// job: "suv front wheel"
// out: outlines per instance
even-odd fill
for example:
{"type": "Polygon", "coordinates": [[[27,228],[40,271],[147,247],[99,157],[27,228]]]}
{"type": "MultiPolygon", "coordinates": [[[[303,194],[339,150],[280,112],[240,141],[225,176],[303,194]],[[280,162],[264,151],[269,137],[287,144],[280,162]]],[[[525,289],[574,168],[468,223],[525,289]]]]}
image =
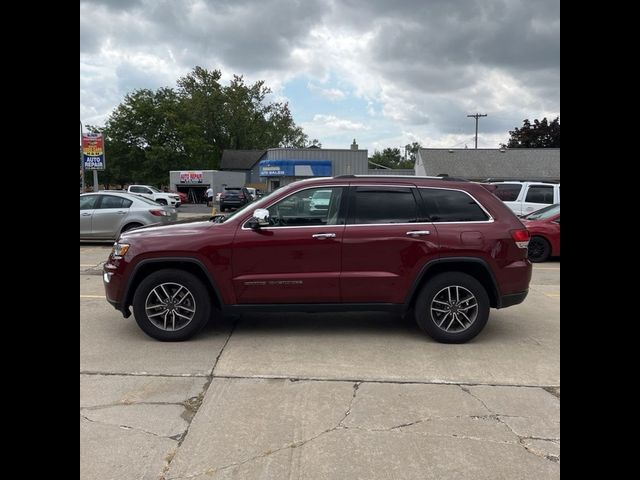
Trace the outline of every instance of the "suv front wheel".
{"type": "Polygon", "coordinates": [[[133,308],[136,321],[142,330],[150,336],[161,341],[180,341],[188,339],[202,329],[208,321],[211,313],[211,301],[207,290],[201,281],[189,272],[175,269],[166,269],[152,273],[142,281],[136,290],[133,299],[133,308]]]}
{"type": "Polygon", "coordinates": [[[479,334],[486,324],[489,316],[490,305],[486,290],[478,280],[467,274],[459,272],[449,272],[436,275],[423,286],[415,302],[415,312],[416,320],[421,329],[438,342],[447,343],[463,343],[469,341],[479,334]]]}

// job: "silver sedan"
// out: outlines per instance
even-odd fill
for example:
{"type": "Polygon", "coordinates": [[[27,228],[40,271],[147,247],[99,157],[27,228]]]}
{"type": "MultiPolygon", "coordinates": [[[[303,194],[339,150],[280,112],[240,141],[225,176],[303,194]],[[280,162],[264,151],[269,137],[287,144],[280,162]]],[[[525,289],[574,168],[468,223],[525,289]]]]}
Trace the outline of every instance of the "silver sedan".
{"type": "Polygon", "coordinates": [[[117,239],[120,233],[133,228],[154,224],[164,224],[177,220],[177,213],[174,207],[165,206],[143,197],[126,193],[106,191],[101,192],[80,194],[80,239],[95,241],[113,241],[117,239]]]}

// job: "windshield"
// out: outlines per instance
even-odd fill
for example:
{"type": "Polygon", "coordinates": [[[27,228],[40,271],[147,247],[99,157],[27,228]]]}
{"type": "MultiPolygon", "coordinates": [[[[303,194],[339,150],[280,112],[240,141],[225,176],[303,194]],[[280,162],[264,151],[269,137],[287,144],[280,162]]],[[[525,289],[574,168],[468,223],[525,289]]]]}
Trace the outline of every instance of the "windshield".
{"type": "Polygon", "coordinates": [[[543,208],[524,217],[525,219],[530,220],[541,220],[549,218],[556,215],[560,213],[560,204],[556,204],[543,208]]]}
{"type": "Polygon", "coordinates": [[[217,221],[216,223],[222,223],[232,218],[242,215],[248,211],[252,211],[257,208],[261,208],[273,196],[276,191],[274,191],[258,200],[247,204],[243,207],[217,221]]]}

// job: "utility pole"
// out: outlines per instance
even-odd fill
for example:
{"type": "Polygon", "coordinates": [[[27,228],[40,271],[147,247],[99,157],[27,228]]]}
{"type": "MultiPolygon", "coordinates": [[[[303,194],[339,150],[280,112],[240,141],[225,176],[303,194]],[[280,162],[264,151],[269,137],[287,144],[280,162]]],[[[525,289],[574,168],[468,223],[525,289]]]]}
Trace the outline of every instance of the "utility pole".
{"type": "Polygon", "coordinates": [[[486,114],[481,114],[477,113],[472,115],[467,115],[467,117],[470,117],[475,118],[475,149],[477,149],[478,133],[478,121],[479,117],[485,117],[488,115],[486,114]]]}

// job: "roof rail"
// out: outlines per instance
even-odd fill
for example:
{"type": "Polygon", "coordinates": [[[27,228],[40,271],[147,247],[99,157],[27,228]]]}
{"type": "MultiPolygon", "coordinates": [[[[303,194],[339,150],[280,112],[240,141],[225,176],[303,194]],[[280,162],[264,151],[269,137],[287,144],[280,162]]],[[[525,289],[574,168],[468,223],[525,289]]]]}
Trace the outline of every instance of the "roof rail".
{"type": "Polygon", "coordinates": [[[459,177],[437,176],[426,176],[404,175],[373,175],[369,174],[365,175],[348,174],[344,174],[333,177],[334,178],[389,178],[412,179],[433,179],[438,180],[461,181],[470,181],[459,177]]]}

